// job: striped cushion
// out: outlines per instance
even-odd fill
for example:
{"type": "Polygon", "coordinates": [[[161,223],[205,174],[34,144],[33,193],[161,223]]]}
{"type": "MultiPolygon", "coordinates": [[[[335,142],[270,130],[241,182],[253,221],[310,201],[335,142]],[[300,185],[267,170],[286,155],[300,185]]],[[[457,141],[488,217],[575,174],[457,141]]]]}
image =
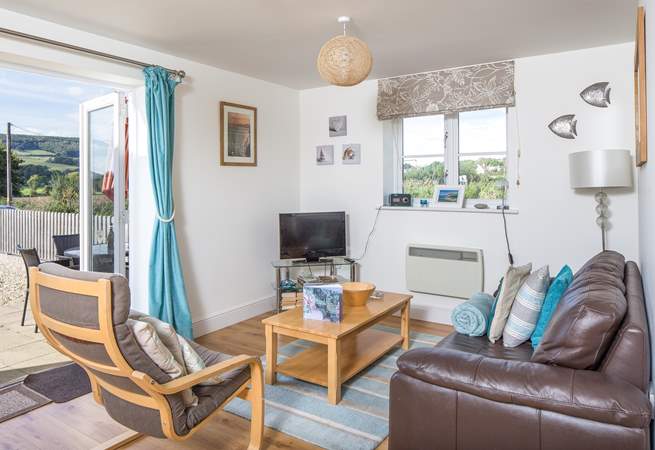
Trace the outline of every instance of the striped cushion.
{"type": "Polygon", "coordinates": [[[503,345],[506,347],[516,347],[529,339],[535,329],[549,285],[550,279],[548,266],[544,266],[530,275],[521,287],[512,306],[511,312],[503,332],[503,345]]]}

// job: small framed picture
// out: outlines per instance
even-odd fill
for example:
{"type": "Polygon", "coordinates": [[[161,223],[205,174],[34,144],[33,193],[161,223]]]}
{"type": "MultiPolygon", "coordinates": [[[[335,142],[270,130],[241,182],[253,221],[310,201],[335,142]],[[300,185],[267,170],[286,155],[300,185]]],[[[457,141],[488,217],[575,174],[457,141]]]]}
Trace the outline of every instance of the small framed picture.
{"type": "Polygon", "coordinates": [[[342,164],[361,164],[361,144],[344,144],[342,148],[342,164]]]}
{"type": "Polygon", "coordinates": [[[329,118],[329,137],[339,137],[347,135],[347,116],[343,115],[344,116],[335,116],[329,118]]]}
{"type": "Polygon", "coordinates": [[[334,165],[334,145],[322,145],[316,147],[316,165],[334,165]]]}
{"type": "Polygon", "coordinates": [[[257,166],[257,109],[253,107],[220,101],[220,164],[224,166],[257,166]]]}
{"type": "Polygon", "coordinates": [[[464,185],[435,185],[434,198],[434,207],[443,207],[462,208],[464,200],[464,185]]]}

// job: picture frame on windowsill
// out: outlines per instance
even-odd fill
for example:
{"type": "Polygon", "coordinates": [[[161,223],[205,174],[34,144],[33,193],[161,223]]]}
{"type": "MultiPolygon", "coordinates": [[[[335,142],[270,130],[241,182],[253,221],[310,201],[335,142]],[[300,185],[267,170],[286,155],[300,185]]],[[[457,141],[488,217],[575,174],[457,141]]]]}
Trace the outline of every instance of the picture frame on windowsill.
{"type": "Polygon", "coordinates": [[[464,185],[435,185],[433,201],[433,206],[436,207],[463,208],[464,202],[464,185]]]}

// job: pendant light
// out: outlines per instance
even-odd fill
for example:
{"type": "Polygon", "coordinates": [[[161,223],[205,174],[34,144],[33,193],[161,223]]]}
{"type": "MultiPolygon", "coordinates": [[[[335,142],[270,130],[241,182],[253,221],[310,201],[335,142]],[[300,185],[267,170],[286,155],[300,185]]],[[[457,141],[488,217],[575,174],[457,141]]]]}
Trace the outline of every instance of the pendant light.
{"type": "Polygon", "coordinates": [[[352,86],[360,83],[369,75],[372,65],[372,57],[367,44],[355,37],[346,35],[346,25],[350,22],[350,18],[346,16],[342,16],[337,19],[338,23],[343,24],[343,34],[332,38],[324,44],[320,50],[317,60],[317,67],[320,74],[323,79],[334,85],[341,86],[352,86]]]}

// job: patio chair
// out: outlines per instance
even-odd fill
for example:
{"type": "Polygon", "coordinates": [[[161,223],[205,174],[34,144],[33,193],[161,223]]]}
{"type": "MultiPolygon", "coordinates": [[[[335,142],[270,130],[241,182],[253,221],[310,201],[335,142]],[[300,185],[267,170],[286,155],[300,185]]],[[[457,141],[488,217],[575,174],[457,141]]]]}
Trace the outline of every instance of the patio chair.
{"type": "MultiPolygon", "coordinates": [[[[18,247],[19,253],[23,260],[26,271],[26,276],[27,282],[25,290],[25,296],[22,315],[21,322],[21,326],[24,326],[25,321],[26,317],[27,306],[29,301],[30,273],[29,269],[32,267],[38,267],[41,263],[37,250],[34,248],[25,249],[19,246],[18,247]]],[[[35,328],[34,332],[37,333],[38,331],[38,325],[35,324],[35,328]]]]}
{"type": "Polygon", "coordinates": [[[56,251],[56,259],[60,261],[67,261],[69,266],[75,269],[79,269],[79,261],[72,257],[65,255],[65,251],[71,249],[75,248],[79,249],[80,245],[80,234],[69,234],[67,235],[53,235],[52,237],[56,251]]]}
{"type": "MultiPolygon", "coordinates": [[[[196,373],[172,379],[159,368],[138,345],[127,323],[130,312],[130,292],[127,281],[122,275],[75,271],[55,264],[48,263],[30,269],[30,301],[35,318],[43,334],[51,345],[80,365],[89,376],[95,401],[103,405],[113,419],[134,431],[119,443],[132,441],[140,434],[183,441],[208,422],[211,417],[237,395],[251,402],[252,414],[249,450],[260,449],[263,432],[263,380],[261,363],[258,357],[245,355],[231,356],[209,350],[191,341],[192,345],[208,366],[196,373]],[[190,387],[198,397],[198,404],[185,409],[181,392],[190,387]],[[223,382],[213,386],[199,386],[200,383],[219,374],[223,382]]],[[[119,446],[114,439],[111,445],[119,446]]]]}

